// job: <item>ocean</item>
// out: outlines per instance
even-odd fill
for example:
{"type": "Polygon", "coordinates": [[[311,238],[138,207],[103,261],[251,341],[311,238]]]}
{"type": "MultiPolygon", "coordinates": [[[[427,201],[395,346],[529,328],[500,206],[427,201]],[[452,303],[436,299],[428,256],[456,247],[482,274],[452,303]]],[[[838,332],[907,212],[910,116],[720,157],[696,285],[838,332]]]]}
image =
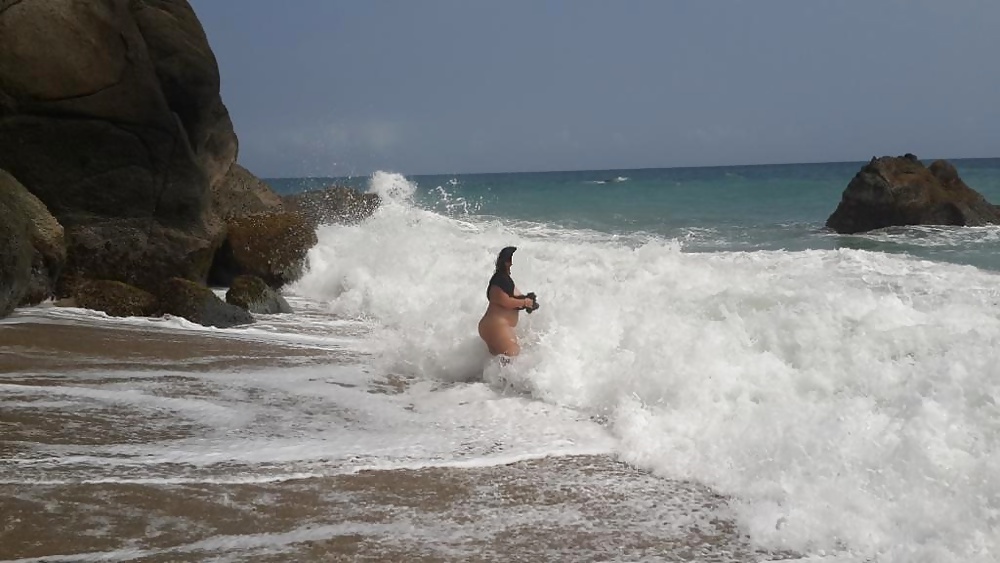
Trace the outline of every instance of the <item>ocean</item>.
{"type": "MultiPolygon", "coordinates": [[[[138,336],[119,336],[127,353],[96,352],[76,345],[78,334],[46,352],[27,335],[8,347],[0,361],[1,420],[12,434],[0,444],[0,496],[24,515],[3,530],[34,539],[0,551],[4,561],[325,560],[331,554],[351,558],[461,560],[993,562],[1000,558],[1000,226],[893,228],[859,235],[838,235],[823,228],[842,192],[863,163],[410,176],[379,171],[368,178],[287,178],[267,180],[281,194],[330,185],[334,181],[378,193],[383,203],[371,218],[357,224],[320,226],[305,276],[284,290],[296,313],[259,317],[255,326],[224,330],[197,327],[181,319],[115,319],[81,309],[43,306],[21,309],[0,323],[0,339],[30,332],[29,327],[141,336],[152,343],[136,351],[138,336]],[[516,327],[523,353],[510,366],[500,367],[478,339],[477,326],[497,251],[516,245],[511,277],[523,291],[535,291],[541,307],[516,327]],[[47,522],[77,506],[76,538],[47,550],[39,539],[47,522]],[[252,511],[257,527],[230,529],[208,511],[245,519],[252,511]],[[143,524],[131,532],[111,510],[143,524]],[[163,509],[178,494],[187,508],[163,509]],[[204,342],[239,343],[234,350],[204,342]]],[[[1000,159],[952,160],[967,185],[1000,203],[1000,159]]]]}

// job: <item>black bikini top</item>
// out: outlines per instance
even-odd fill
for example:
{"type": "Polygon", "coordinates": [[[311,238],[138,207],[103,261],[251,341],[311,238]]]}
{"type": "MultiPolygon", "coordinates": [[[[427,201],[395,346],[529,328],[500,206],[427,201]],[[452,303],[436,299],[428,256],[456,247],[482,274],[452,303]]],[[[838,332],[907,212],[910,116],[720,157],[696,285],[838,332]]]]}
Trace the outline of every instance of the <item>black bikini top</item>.
{"type": "Polygon", "coordinates": [[[514,297],[514,290],[515,286],[513,280],[508,274],[501,272],[496,272],[490,279],[487,290],[487,296],[489,299],[489,288],[494,285],[498,287],[511,297],[514,297]]]}

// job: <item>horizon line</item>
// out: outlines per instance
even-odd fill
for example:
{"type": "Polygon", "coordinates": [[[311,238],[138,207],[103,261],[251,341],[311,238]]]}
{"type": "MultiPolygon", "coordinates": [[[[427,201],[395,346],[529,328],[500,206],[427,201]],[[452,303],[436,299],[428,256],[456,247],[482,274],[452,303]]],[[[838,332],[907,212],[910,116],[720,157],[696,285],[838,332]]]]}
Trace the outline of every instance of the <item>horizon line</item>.
{"type": "MultiPolygon", "coordinates": [[[[512,171],[464,172],[444,172],[411,174],[381,168],[365,174],[343,175],[260,176],[261,180],[274,179],[302,178],[329,179],[352,178],[367,178],[379,171],[400,174],[406,177],[435,176],[492,175],[517,174],[548,174],[622,171],[633,170],[637,171],[648,170],[696,169],[717,168],[740,168],[774,166],[795,166],[868,163],[869,160],[846,160],[824,161],[756,163],[749,164],[701,165],[657,166],[648,166],[628,168],[575,169],[530,170],[512,171]]],[[[926,159],[918,157],[921,162],[941,160],[953,161],[988,160],[999,160],[1000,156],[988,157],[941,157],[926,159]]],[[[903,155],[880,155],[871,158],[880,158],[888,156],[905,156],[903,155]]]]}

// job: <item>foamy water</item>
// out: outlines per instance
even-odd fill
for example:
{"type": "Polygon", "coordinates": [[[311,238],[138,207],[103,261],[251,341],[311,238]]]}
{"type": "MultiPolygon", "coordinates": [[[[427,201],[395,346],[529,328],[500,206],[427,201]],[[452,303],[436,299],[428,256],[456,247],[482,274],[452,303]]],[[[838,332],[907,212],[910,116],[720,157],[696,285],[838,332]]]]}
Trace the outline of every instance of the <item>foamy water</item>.
{"type": "Polygon", "coordinates": [[[3,324],[80,322],[125,331],[155,327],[161,334],[206,332],[229,339],[299,345],[313,349],[354,351],[359,362],[312,363],[290,368],[240,366],[229,371],[194,371],[182,360],[173,370],[154,365],[140,372],[81,368],[67,373],[40,373],[47,385],[0,382],[5,409],[31,411],[62,408],[77,416],[136,417],[128,431],[144,438],[171,429],[182,435],[164,440],[128,440],[107,444],[34,444],[30,452],[9,461],[0,471],[0,484],[56,484],[72,482],[166,483],[296,479],[377,469],[491,465],[552,455],[607,453],[614,442],[603,428],[578,411],[517,396],[503,396],[484,383],[455,386],[430,379],[412,380],[374,369],[368,351],[374,348],[368,322],[308,314],[318,304],[294,297],[290,300],[308,322],[296,325],[292,315],[267,316],[249,328],[226,329],[204,328],[180,319],[109,318],[100,313],[79,309],[43,308],[20,310],[3,324]],[[241,468],[235,475],[216,476],[220,466],[241,468]],[[273,463],[273,475],[259,469],[273,463]],[[66,471],[72,474],[71,481],[59,480],[66,471]],[[135,473],[135,479],[123,476],[122,471],[135,473]]]}
{"type": "Polygon", "coordinates": [[[758,546],[841,560],[916,561],[995,561],[1000,547],[1000,341],[1000,275],[975,268],[860,250],[685,253],[682,240],[631,238],[475,217],[450,218],[416,208],[407,200],[413,189],[398,175],[376,174],[371,184],[386,199],[373,218],[356,226],[321,226],[306,275],[291,291],[327,305],[333,315],[366,320],[372,332],[364,341],[379,371],[439,382],[481,382],[529,399],[502,416],[522,417],[529,405],[548,405],[606,422],[619,457],[666,477],[696,480],[730,496],[740,523],[758,546]],[[485,289],[498,248],[517,245],[512,275],[521,290],[537,292],[542,309],[522,317],[518,330],[525,350],[515,365],[502,371],[493,367],[474,329],[485,307],[485,289]]]}
{"type": "MultiPolygon", "coordinates": [[[[326,556],[308,553],[310,542],[341,541],[343,537],[377,538],[380,543],[366,552],[377,559],[382,549],[463,560],[477,550],[476,544],[505,535],[510,527],[559,522],[555,508],[520,511],[486,527],[475,494],[445,510],[401,511],[376,487],[370,487],[371,505],[357,500],[361,494],[336,479],[368,473],[393,475],[403,470],[449,468],[465,472],[556,456],[609,455],[616,441],[607,429],[581,411],[519,395],[505,395],[485,383],[456,384],[379,370],[373,358],[372,320],[333,317],[323,303],[291,296],[297,315],[264,316],[253,327],[220,330],[194,326],[180,319],[117,319],[87,310],[46,307],[23,309],[0,322],[0,330],[19,324],[86,327],[125,335],[140,331],[166,341],[177,336],[192,344],[201,334],[218,342],[245,341],[248,353],[264,343],[329,353],[324,362],[305,355],[306,361],[286,367],[227,359],[234,367],[204,369],[201,352],[177,359],[130,360],[131,369],[109,369],[115,362],[90,361],[85,352],[70,369],[5,372],[0,379],[4,435],[0,449],[0,515],[0,556],[38,551],[49,554],[16,561],[108,561],[185,560],[245,561],[249,558],[328,560],[326,556]],[[295,494],[321,507],[315,517],[295,494]],[[454,527],[452,518],[466,518],[470,525],[454,527]],[[46,529],[33,528],[36,518],[46,529]]],[[[5,347],[3,352],[30,359],[30,346],[5,347]]],[[[691,518],[691,512],[677,502],[675,521],[691,518]]],[[[472,483],[497,497],[496,482],[472,483]]]]}

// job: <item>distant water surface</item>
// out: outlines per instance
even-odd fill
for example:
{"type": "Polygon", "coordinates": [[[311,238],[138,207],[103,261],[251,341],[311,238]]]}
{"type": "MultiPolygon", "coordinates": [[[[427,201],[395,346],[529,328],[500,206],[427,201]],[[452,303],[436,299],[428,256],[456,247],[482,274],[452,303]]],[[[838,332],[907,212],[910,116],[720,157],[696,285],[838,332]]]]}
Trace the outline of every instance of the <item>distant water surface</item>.
{"type": "MultiPolygon", "coordinates": [[[[852,236],[836,235],[823,228],[827,217],[835,210],[844,189],[865,162],[560,172],[441,175],[408,177],[415,187],[412,197],[416,205],[451,216],[492,217],[571,229],[591,230],[639,241],[651,236],[682,240],[685,251],[790,250],[852,248],[898,253],[1000,270],[1000,253],[995,252],[999,238],[997,229],[930,227],[897,228],[852,236]]],[[[952,159],[964,181],[991,201],[1000,204],[1000,159],[952,159]]],[[[320,188],[335,183],[368,190],[369,177],[347,178],[282,178],[266,180],[280,194],[320,188]]]]}

